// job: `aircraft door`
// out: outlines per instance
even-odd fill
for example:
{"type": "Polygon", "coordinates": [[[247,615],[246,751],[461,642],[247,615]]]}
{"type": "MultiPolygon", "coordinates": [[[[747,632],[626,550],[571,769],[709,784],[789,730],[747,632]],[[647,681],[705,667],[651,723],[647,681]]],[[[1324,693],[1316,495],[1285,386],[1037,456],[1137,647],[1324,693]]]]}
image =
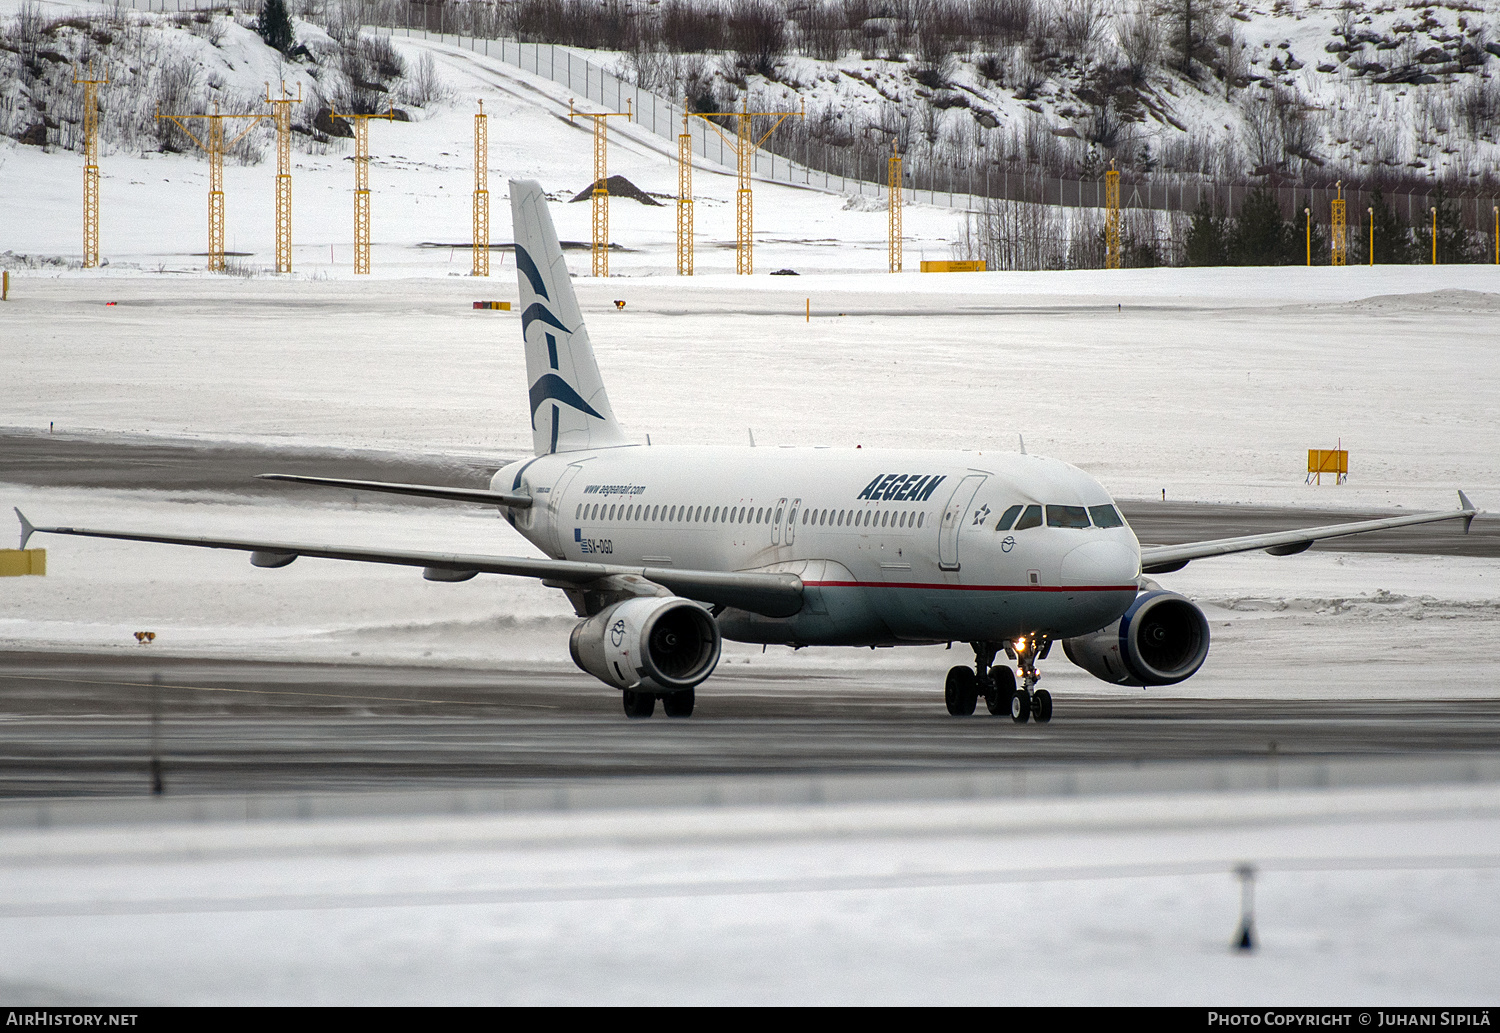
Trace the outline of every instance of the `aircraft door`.
{"type": "Polygon", "coordinates": [[[784,536],[784,544],[788,546],[792,545],[794,541],[797,521],[799,514],[801,499],[792,499],[786,521],[784,536]]]}
{"type": "Polygon", "coordinates": [[[771,521],[771,545],[779,545],[780,539],[782,522],[786,514],[787,498],[783,497],[777,501],[771,521]]]}
{"type": "Polygon", "coordinates": [[[944,570],[960,570],[959,549],[959,535],[970,505],[985,478],[985,474],[968,475],[959,483],[946,506],[939,529],[939,567],[944,570]]]}
{"type": "Polygon", "coordinates": [[[582,468],[582,464],[569,464],[552,487],[545,509],[549,520],[554,541],[552,551],[554,556],[563,557],[566,538],[563,529],[564,522],[562,508],[565,502],[565,494],[582,468]]]}

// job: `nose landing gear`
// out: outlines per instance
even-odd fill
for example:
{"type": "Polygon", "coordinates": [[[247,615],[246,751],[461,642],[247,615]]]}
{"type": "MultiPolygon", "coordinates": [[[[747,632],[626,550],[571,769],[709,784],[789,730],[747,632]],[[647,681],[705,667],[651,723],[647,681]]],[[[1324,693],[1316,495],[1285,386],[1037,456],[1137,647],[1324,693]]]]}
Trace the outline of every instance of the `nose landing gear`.
{"type": "Polygon", "coordinates": [[[1025,723],[1033,718],[1039,723],[1049,722],[1052,716],[1052,699],[1048,690],[1034,688],[1042,675],[1036,665],[1039,660],[1045,659],[1050,650],[1051,640],[1047,634],[1035,633],[1005,644],[1006,654],[1017,662],[1017,667],[1021,675],[1022,685],[1016,689],[1009,708],[1013,720],[1017,723],[1025,723]]]}

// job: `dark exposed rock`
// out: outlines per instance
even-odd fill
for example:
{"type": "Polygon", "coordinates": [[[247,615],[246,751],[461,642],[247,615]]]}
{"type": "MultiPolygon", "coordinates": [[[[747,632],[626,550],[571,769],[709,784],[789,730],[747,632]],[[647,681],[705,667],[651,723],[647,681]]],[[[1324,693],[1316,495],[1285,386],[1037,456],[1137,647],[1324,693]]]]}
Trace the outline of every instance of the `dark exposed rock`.
{"type": "Polygon", "coordinates": [[[44,123],[38,122],[30,126],[18,139],[20,143],[40,147],[46,145],[46,127],[44,123]]]}
{"type": "MultiPolygon", "coordinates": [[[[611,197],[623,197],[635,200],[645,205],[661,206],[661,203],[637,187],[624,176],[615,175],[609,177],[605,182],[606,190],[611,197]]],[[[574,203],[590,199],[594,189],[594,184],[590,184],[570,200],[574,203]]]]}
{"type": "Polygon", "coordinates": [[[323,107],[318,112],[313,121],[313,127],[317,130],[330,137],[343,138],[351,138],[355,135],[353,128],[346,119],[333,119],[331,108],[323,107]]]}

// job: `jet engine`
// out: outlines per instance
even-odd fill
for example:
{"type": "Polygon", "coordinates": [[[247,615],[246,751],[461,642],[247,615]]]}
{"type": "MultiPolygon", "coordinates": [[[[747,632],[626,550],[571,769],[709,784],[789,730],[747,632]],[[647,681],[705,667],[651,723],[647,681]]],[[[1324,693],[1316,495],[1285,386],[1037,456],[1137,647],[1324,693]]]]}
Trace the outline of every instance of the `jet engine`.
{"type": "Polygon", "coordinates": [[[659,693],[670,693],[692,688],[710,676],[720,658],[722,638],[716,621],[704,607],[680,597],[643,597],[622,601],[579,623],[570,635],[570,650],[577,667],[616,688],[659,693]]]}
{"type": "Polygon", "coordinates": [[[1184,596],[1154,587],[1141,591],[1124,615],[1111,625],[1094,633],[1063,640],[1064,650],[1070,661],[1102,680],[1115,684],[1139,686],[1163,686],[1181,682],[1197,672],[1207,657],[1210,639],[1209,625],[1202,611],[1184,596]]]}

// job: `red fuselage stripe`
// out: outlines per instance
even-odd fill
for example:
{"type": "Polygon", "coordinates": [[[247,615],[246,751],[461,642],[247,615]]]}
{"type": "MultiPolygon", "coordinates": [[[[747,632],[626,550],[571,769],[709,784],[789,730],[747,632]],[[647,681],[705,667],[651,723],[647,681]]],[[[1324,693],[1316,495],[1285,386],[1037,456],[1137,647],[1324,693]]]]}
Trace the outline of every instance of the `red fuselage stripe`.
{"type": "Polygon", "coordinates": [[[1137,585],[1074,586],[1055,586],[1021,585],[1010,586],[887,582],[831,581],[804,581],[805,587],[844,587],[889,588],[965,591],[1006,592],[1129,592],[1134,593],[1138,591],[1137,585]]]}

